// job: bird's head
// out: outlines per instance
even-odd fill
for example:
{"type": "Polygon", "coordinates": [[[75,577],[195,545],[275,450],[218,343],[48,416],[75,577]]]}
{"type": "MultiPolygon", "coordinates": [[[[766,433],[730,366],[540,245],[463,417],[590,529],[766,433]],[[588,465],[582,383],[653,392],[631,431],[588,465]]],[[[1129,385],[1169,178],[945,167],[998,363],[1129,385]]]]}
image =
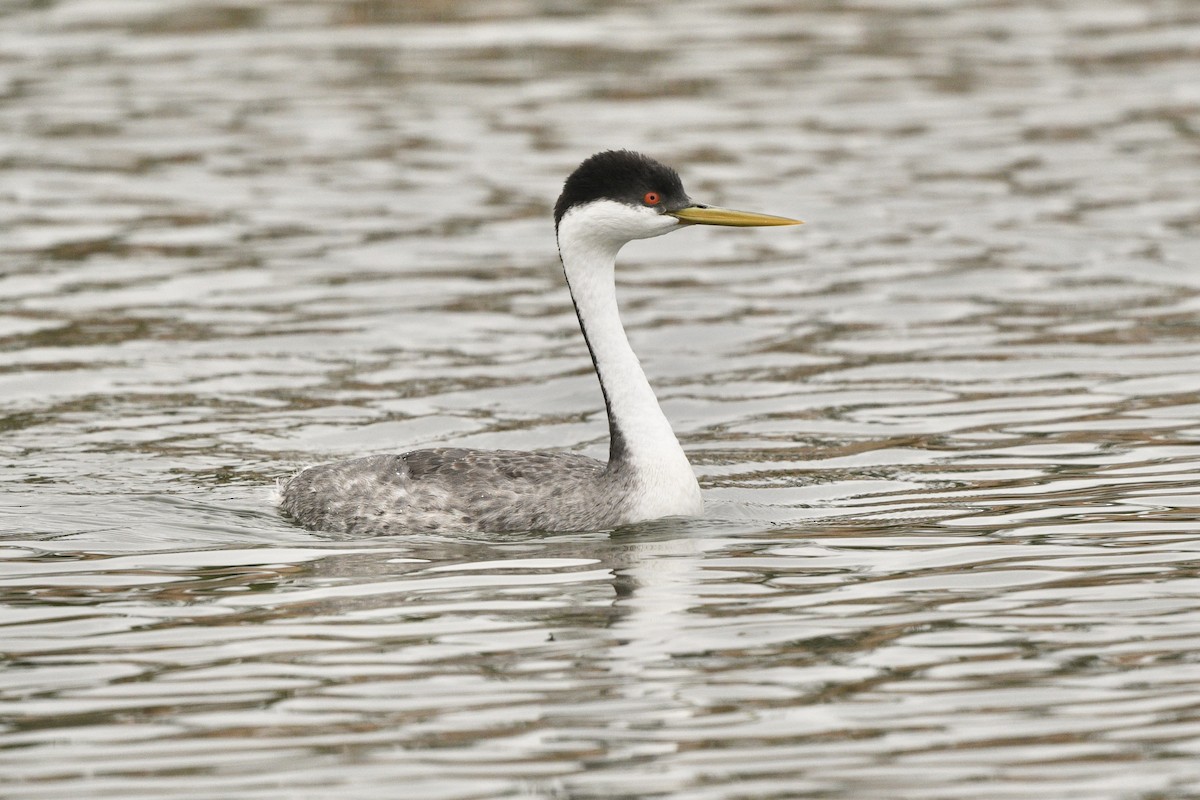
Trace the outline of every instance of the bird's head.
{"type": "Polygon", "coordinates": [[[585,160],[567,179],[555,207],[555,223],[561,242],[565,231],[597,241],[602,241],[616,248],[631,240],[658,236],[692,224],[701,224],[746,227],[802,224],[799,220],[720,208],[694,202],[686,193],[677,171],[645,155],[625,150],[601,152],[585,160]]]}

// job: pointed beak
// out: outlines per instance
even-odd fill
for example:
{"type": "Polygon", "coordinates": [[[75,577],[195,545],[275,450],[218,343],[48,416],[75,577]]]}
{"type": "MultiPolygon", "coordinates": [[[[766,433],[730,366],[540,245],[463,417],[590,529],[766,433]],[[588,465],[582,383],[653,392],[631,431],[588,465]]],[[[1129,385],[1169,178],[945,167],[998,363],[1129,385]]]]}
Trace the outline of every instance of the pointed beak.
{"type": "Polygon", "coordinates": [[[804,223],[800,220],[751,212],[721,208],[698,204],[675,211],[666,212],[687,224],[697,224],[744,227],[802,225],[804,223]]]}

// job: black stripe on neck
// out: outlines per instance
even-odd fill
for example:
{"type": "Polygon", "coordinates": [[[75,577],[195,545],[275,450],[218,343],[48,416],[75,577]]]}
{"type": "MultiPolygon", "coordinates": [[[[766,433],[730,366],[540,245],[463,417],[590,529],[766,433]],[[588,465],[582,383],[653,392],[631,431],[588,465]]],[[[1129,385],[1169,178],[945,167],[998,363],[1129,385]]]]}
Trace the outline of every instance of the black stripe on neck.
{"type": "Polygon", "coordinates": [[[628,456],[628,446],[626,438],[621,430],[613,413],[612,405],[602,372],[589,336],[588,327],[582,312],[575,300],[573,289],[564,267],[564,275],[580,327],[601,389],[605,404],[610,436],[610,446],[608,464],[610,469],[614,468],[625,462],[628,456]]]}

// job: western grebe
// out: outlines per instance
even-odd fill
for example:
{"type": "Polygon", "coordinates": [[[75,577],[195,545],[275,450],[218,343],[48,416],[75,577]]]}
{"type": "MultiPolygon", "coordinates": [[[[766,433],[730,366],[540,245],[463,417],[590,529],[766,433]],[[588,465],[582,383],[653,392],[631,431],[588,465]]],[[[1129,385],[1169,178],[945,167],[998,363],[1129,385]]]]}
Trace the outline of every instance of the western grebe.
{"type": "Polygon", "coordinates": [[[644,155],[627,151],[605,151],[588,158],[568,177],[554,210],[559,252],[570,294],[599,380],[607,410],[610,439],[608,463],[573,453],[438,448],[393,455],[378,455],[306,468],[287,481],[280,500],[281,510],[309,529],[369,535],[450,529],[502,532],[524,530],[571,531],[594,530],[669,516],[696,516],[704,507],[695,475],[629,343],[619,317],[613,274],[617,253],[628,241],[658,236],[694,224],[748,227],[801,224],[799,220],[713,207],[690,200],[676,171],[644,155]]]}

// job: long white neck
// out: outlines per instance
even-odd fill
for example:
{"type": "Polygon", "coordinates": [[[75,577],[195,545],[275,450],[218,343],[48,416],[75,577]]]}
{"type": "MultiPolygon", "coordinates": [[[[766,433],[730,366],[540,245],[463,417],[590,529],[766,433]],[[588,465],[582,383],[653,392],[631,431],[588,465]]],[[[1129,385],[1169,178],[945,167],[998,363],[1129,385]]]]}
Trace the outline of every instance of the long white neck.
{"type": "Polygon", "coordinates": [[[628,476],[634,509],[630,521],[674,515],[699,514],[703,506],[696,477],[660,405],[629,342],[621,322],[616,299],[614,269],[617,252],[625,240],[607,234],[584,215],[566,215],[559,224],[559,248],[572,298],[604,393],[610,428],[610,452],[609,473],[628,476]]]}

